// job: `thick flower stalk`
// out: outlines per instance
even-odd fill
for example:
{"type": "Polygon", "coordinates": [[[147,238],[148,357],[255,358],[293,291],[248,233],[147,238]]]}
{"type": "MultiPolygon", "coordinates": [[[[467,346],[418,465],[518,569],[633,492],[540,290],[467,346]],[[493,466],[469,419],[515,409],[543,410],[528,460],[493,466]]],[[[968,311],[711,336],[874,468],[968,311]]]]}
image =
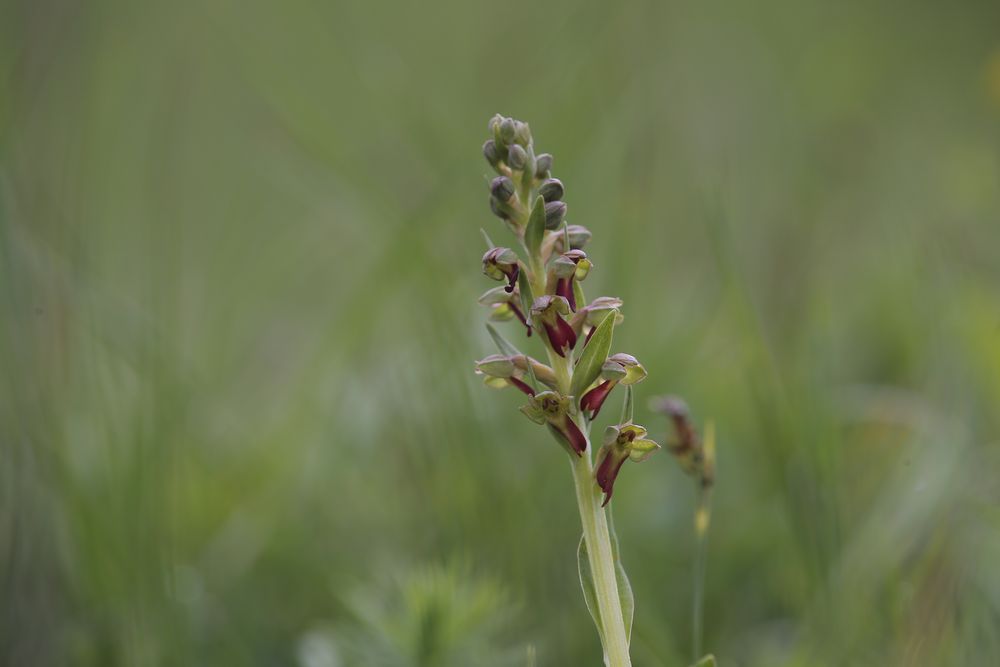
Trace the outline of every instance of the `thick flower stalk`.
{"type": "Polygon", "coordinates": [[[544,361],[527,355],[488,324],[500,352],[478,361],[476,369],[489,387],[512,387],[527,396],[521,412],[546,429],[570,457],[583,532],[578,563],[584,594],[604,647],[606,664],[615,667],[630,666],[629,645],[633,608],[632,593],[617,554],[617,540],[609,526],[608,504],[624,461],[642,461],[659,448],[644,428],[632,422],[633,386],[647,377],[645,367],[631,354],[611,352],[614,328],[623,322],[621,299],[603,296],[587,301],[583,285],[594,264],[585,249],[592,237],[589,229],[568,223],[564,184],[552,176],[552,155],[536,153],[528,124],[498,115],[489,122],[490,139],[483,146],[484,157],[497,174],[489,183],[489,207],[513,234],[516,248],[496,245],[485,235],[488,246],[481,263],[484,275],[502,284],[487,291],[479,300],[490,309],[491,321],[519,320],[519,333],[543,346],[544,361]],[[618,384],[624,386],[624,407],[618,423],[608,427],[595,463],[590,438],[591,425],[618,384]]]}

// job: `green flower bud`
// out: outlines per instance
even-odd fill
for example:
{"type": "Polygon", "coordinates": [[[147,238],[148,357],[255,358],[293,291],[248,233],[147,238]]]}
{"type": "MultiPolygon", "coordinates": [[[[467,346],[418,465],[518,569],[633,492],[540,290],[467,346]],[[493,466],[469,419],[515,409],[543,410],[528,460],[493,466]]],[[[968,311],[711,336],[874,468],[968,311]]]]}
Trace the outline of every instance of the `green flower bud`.
{"type": "Polygon", "coordinates": [[[571,249],[581,249],[590,239],[592,235],[588,229],[580,225],[568,225],[567,230],[571,249]]]}
{"type": "Polygon", "coordinates": [[[491,195],[489,202],[491,211],[494,215],[503,220],[507,220],[510,216],[509,208],[507,207],[505,203],[499,201],[491,195]]]}
{"type": "Polygon", "coordinates": [[[510,168],[514,170],[523,170],[527,164],[528,160],[528,155],[524,148],[517,144],[511,144],[508,150],[507,163],[510,168]]]}
{"type": "Polygon", "coordinates": [[[483,154],[488,163],[495,168],[498,166],[500,160],[500,156],[494,140],[490,139],[485,142],[483,146],[483,154]]]}
{"type": "Polygon", "coordinates": [[[522,146],[527,147],[531,142],[531,133],[527,122],[515,121],[514,141],[522,146]]]}
{"type": "Polygon", "coordinates": [[[509,145],[513,140],[515,135],[516,129],[515,121],[511,118],[504,118],[500,121],[499,128],[499,135],[504,145],[509,145]]]}
{"type": "Polygon", "coordinates": [[[545,228],[549,230],[555,230],[561,225],[565,217],[567,209],[567,205],[563,202],[559,201],[552,201],[544,205],[545,213],[545,228]]]}
{"type": "Polygon", "coordinates": [[[551,154],[545,153],[536,156],[535,178],[544,179],[548,178],[551,170],[553,159],[551,154]]]}
{"type": "Polygon", "coordinates": [[[592,236],[591,232],[586,228],[580,225],[567,225],[565,233],[560,233],[549,237],[551,240],[553,251],[559,253],[564,253],[568,250],[578,250],[583,248],[592,236]],[[565,242],[568,235],[569,247],[568,249],[565,242]]]}
{"type": "Polygon", "coordinates": [[[560,201],[564,195],[564,188],[561,181],[555,178],[545,179],[539,188],[538,193],[546,202],[560,201]]]}
{"type": "Polygon", "coordinates": [[[490,188],[493,198],[501,202],[507,203],[515,193],[515,187],[513,182],[508,176],[498,176],[491,181],[490,188]]]}

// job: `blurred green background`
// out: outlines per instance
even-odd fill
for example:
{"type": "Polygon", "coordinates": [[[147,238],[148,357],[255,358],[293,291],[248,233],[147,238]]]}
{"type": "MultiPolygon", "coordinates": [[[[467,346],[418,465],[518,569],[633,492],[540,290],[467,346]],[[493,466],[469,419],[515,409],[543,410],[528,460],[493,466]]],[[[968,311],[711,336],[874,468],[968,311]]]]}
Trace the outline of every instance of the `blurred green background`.
{"type": "MultiPolygon", "coordinates": [[[[493,284],[480,274],[481,227],[509,239],[486,205],[485,122],[497,111],[527,120],[567,188],[570,220],[594,231],[587,293],[622,296],[626,315],[614,349],[638,355],[652,374],[639,388],[639,417],[662,440],[667,424],[645,408],[650,395],[685,395],[699,422],[717,421],[720,462],[707,569],[705,646],[728,666],[993,665],[1000,650],[1000,7],[996,2],[703,2],[313,3],[5,0],[0,8],[0,659],[10,665],[560,665],[599,665],[600,647],[579,591],[574,556],[580,530],[565,454],[518,412],[519,395],[485,389],[472,374],[472,361],[492,352],[476,297],[493,284]]],[[[668,455],[623,470],[613,504],[637,603],[632,655],[638,667],[689,663],[693,488],[668,455]]]]}

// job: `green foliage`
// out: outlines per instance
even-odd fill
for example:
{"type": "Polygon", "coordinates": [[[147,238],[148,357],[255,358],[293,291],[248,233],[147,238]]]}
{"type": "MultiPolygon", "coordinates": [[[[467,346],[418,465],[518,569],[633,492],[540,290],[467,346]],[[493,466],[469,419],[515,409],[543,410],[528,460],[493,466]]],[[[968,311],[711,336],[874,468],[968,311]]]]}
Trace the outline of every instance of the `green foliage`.
{"type": "MultiPolygon", "coordinates": [[[[469,371],[491,343],[473,299],[494,282],[474,283],[483,226],[497,242],[507,235],[485,209],[492,170],[479,153],[484,114],[497,110],[528,119],[567,184],[568,220],[595,234],[587,294],[621,296],[627,321],[614,340],[652,371],[637,396],[635,416],[661,442],[668,429],[644,404],[649,396],[676,392],[688,399],[698,423],[716,419],[721,457],[706,561],[704,646],[725,665],[804,667],[843,665],[977,665],[1000,652],[1000,344],[998,3],[763,2],[469,3],[245,3],[9,0],[0,3],[0,604],[0,665],[300,665],[299,648],[361,624],[343,598],[351,590],[391,591],[382,574],[468,557],[477,576],[499,581],[522,606],[496,646],[536,645],[538,665],[590,665],[600,649],[582,604],[570,554],[579,535],[563,453],[526,419],[510,419],[523,397],[484,391],[469,371]]],[[[669,667],[691,663],[692,483],[666,455],[629,470],[613,501],[638,608],[631,646],[637,667],[669,667]]],[[[520,346],[525,327],[512,320],[495,328],[520,346]]],[[[617,401],[601,411],[595,433],[619,417],[617,401]]]]}
{"type": "Polygon", "coordinates": [[[616,312],[611,310],[597,327],[590,340],[586,345],[575,368],[569,393],[578,400],[587,388],[601,374],[601,369],[609,354],[612,341],[616,312]]]}
{"type": "Polygon", "coordinates": [[[342,665],[360,667],[374,665],[389,667],[463,667],[469,665],[488,667],[523,665],[524,649],[510,643],[508,629],[516,612],[502,586],[496,582],[475,577],[465,568],[422,568],[405,576],[398,576],[381,586],[366,586],[348,595],[344,602],[350,618],[326,633],[326,638],[342,665]]]}

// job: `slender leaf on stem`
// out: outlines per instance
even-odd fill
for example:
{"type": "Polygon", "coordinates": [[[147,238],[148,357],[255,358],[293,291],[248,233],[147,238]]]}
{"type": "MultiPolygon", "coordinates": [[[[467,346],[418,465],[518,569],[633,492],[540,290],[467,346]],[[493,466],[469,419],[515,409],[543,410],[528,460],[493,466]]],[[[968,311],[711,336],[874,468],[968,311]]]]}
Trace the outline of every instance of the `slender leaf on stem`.
{"type": "Polygon", "coordinates": [[[634,611],[634,595],[630,583],[619,556],[619,543],[615,530],[613,517],[610,507],[606,511],[608,526],[617,584],[625,628],[626,640],[630,642],[634,611]]]}
{"type": "Polygon", "coordinates": [[[596,625],[603,648],[605,644],[605,636],[598,603],[586,542],[585,536],[582,536],[578,547],[578,570],[581,586],[583,590],[586,605],[596,625]]]}
{"type": "Polygon", "coordinates": [[[611,310],[594,332],[586,346],[574,370],[570,392],[578,400],[594,380],[599,376],[610,351],[616,311],[611,310]]]}
{"type": "Polygon", "coordinates": [[[531,257],[537,256],[540,251],[545,232],[545,218],[544,201],[542,197],[537,196],[533,205],[525,231],[524,243],[531,257]]]}
{"type": "Polygon", "coordinates": [[[488,322],[486,325],[487,330],[502,354],[509,356],[523,356],[523,354],[512,344],[494,327],[488,322]]]}
{"type": "Polygon", "coordinates": [[[716,667],[717,664],[714,656],[710,654],[705,656],[692,665],[691,667],[716,667]]]}

